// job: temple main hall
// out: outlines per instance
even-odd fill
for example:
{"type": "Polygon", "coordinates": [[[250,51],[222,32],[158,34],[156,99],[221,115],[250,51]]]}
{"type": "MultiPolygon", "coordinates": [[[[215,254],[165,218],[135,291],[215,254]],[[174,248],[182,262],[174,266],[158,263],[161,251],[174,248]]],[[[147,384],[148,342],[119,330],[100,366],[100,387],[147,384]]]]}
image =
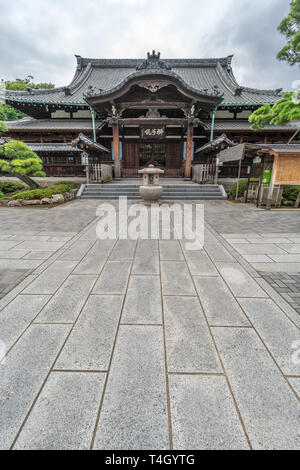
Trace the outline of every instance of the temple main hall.
{"type": "MultiPolygon", "coordinates": [[[[165,178],[190,178],[194,164],[214,164],[218,152],[231,145],[243,143],[256,144],[287,144],[297,129],[293,123],[281,126],[269,126],[258,132],[252,130],[248,119],[252,112],[263,104],[273,104],[281,98],[283,90],[259,90],[238,84],[232,68],[233,57],[196,59],[164,59],[154,51],[144,59],[93,59],[76,56],[77,65],[73,80],[68,86],[46,90],[28,88],[24,91],[6,91],[6,103],[28,115],[21,120],[6,123],[9,136],[26,142],[42,158],[46,175],[54,177],[85,176],[87,164],[102,164],[111,165],[116,178],[138,178],[138,171],[148,165],[153,164],[163,169],[165,178]]],[[[237,162],[230,162],[221,166],[219,178],[235,178],[237,174],[237,162]]],[[[240,177],[247,176],[247,163],[243,163],[240,172],[240,177]]]]}

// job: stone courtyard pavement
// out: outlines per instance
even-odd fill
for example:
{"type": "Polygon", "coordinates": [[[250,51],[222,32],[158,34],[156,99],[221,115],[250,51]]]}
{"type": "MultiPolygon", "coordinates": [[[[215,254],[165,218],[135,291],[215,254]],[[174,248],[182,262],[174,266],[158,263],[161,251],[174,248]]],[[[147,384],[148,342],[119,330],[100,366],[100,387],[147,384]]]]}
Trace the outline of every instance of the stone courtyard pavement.
{"type": "Polygon", "coordinates": [[[205,202],[205,250],[187,251],[184,241],[98,239],[96,233],[98,201],[76,201],[53,209],[0,208],[0,353],[3,359],[0,369],[0,449],[154,449],[299,449],[300,339],[299,330],[300,212],[268,212],[226,202],[205,202]]]}

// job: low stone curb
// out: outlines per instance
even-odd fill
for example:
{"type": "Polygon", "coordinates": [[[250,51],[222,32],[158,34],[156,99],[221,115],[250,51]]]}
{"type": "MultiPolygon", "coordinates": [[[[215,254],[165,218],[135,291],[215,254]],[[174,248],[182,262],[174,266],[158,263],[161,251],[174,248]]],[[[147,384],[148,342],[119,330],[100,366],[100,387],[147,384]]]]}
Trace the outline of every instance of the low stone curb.
{"type": "Polygon", "coordinates": [[[29,200],[6,200],[0,201],[0,206],[5,207],[14,207],[31,206],[44,205],[48,205],[52,206],[56,204],[61,204],[75,199],[78,189],[73,189],[68,192],[61,194],[55,194],[50,198],[44,198],[40,200],[39,199],[29,200]]]}

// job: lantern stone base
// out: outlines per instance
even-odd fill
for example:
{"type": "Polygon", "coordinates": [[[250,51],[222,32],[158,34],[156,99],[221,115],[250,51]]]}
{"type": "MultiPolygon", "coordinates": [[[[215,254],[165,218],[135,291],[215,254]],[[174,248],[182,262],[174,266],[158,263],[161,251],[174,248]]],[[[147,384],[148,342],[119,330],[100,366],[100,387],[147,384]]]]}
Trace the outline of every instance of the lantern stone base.
{"type": "Polygon", "coordinates": [[[163,187],[161,186],[149,185],[147,186],[141,186],[140,189],[140,196],[146,201],[152,202],[156,202],[159,200],[163,193],[163,187]]]}

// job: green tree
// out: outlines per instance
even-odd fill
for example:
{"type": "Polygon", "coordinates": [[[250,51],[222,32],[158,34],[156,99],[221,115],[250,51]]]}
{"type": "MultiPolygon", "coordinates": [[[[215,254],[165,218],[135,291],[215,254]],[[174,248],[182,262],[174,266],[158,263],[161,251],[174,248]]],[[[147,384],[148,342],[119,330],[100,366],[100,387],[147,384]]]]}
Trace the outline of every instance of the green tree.
{"type": "Polygon", "coordinates": [[[291,3],[291,8],[290,12],[286,18],[284,18],[278,27],[278,29],[282,34],[286,36],[288,42],[287,43],[278,54],[277,57],[279,60],[286,61],[291,65],[295,65],[295,64],[300,62],[300,0],[293,0],[291,3]]]}
{"type": "MultiPolygon", "coordinates": [[[[23,91],[27,88],[40,89],[52,89],[55,85],[51,83],[34,83],[34,78],[30,75],[24,79],[18,78],[13,81],[5,81],[5,89],[8,90],[19,91],[23,91]]],[[[0,120],[7,121],[11,121],[20,119],[26,116],[26,115],[12,107],[8,105],[4,104],[0,104],[0,120]]]]}
{"type": "Polygon", "coordinates": [[[252,123],[252,129],[257,130],[261,130],[267,125],[271,124],[276,125],[282,125],[287,123],[291,121],[300,120],[300,91],[293,93],[294,92],[285,93],[281,99],[273,105],[267,104],[264,105],[252,113],[252,114],[249,118],[249,122],[252,123]]]}
{"type": "Polygon", "coordinates": [[[7,127],[6,126],[4,123],[5,122],[0,121],[0,134],[7,131],[7,127]]]}
{"type": "MultiPolygon", "coordinates": [[[[42,170],[43,166],[42,161],[37,154],[30,149],[25,143],[15,140],[10,141],[0,145],[0,170],[18,178],[25,183],[32,189],[41,187],[29,176],[42,177],[46,176],[42,170]]],[[[0,122],[0,128],[1,132],[5,132],[5,125],[0,122]]]]}
{"type": "MultiPolygon", "coordinates": [[[[285,93],[281,99],[273,105],[266,104],[254,111],[249,118],[249,122],[252,123],[251,129],[255,130],[261,130],[267,125],[271,124],[276,125],[281,125],[293,121],[300,120],[300,90],[297,91],[285,93]]],[[[300,0],[293,0],[291,3],[291,10],[288,16],[282,20],[278,28],[279,31],[287,37],[288,43],[277,55],[278,59],[287,61],[290,65],[294,65],[300,61],[300,0]]]]}

